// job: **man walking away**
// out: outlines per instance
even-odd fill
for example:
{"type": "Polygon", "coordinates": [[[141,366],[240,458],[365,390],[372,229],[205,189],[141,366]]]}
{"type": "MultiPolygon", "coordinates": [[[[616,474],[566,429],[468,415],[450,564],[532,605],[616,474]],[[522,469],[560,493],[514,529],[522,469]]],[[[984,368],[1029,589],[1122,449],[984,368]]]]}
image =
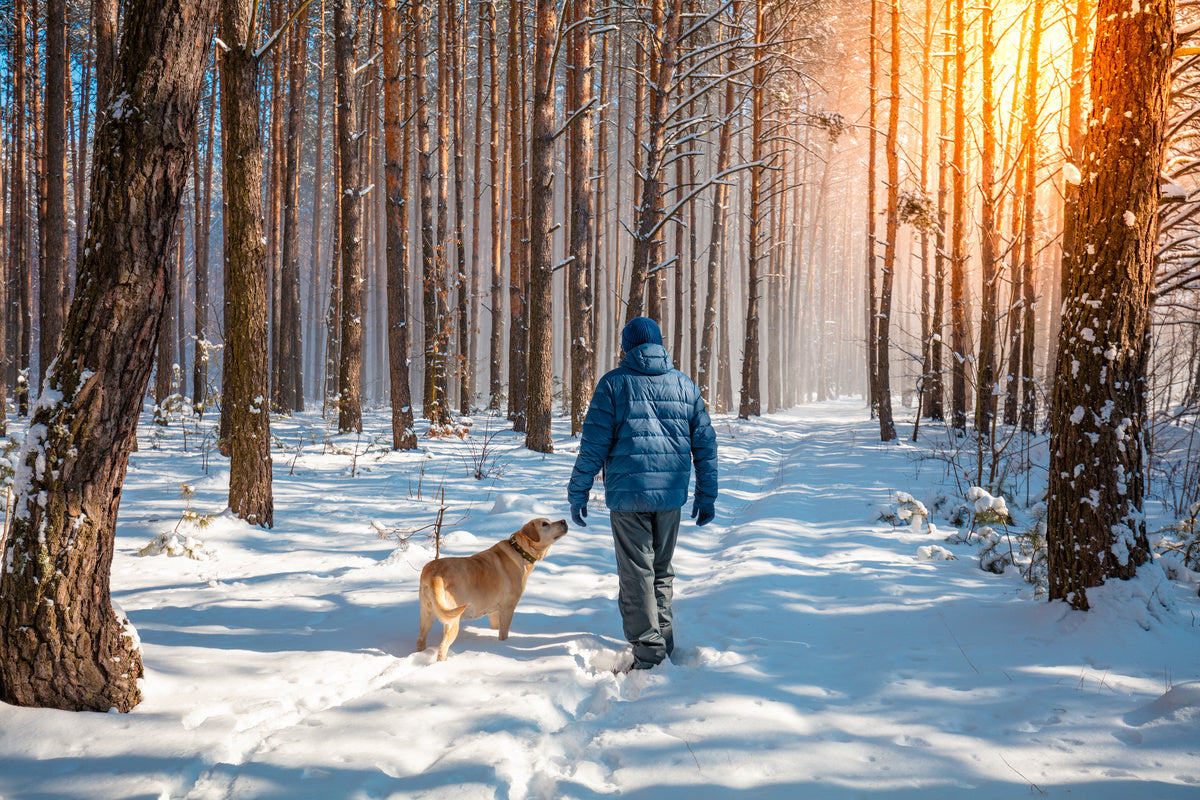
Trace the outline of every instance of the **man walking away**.
{"type": "Polygon", "coordinates": [[[695,496],[691,515],[701,527],[713,519],[717,492],[716,439],[700,390],[690,378],[672,367],[658,324],[647,317],[636,317],[622,331],[622,365],[604,375],[596,387],[582,429],[580,447],[567,492],[574,524],[585,527],[589,494],[596,474],[603,468],[606,504],[610,510],[619,580],[619,603],[625,637],[631,643],[635,669],[649,669],[673,652],[672,609],[673,557],[682,507],[687,501],[692,466],[696,472],[695,496]]]}

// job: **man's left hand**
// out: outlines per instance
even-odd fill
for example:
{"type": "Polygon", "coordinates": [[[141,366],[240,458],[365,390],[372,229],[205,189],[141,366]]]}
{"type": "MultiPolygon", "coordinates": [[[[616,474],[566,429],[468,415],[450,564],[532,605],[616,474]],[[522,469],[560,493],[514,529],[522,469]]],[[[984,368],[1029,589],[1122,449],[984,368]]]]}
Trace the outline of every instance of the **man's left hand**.
{"type": "Polygon", "coordinates": [[[712,521],[715,516],[715,512],[714,503],[710,501],[702,501],[697,498],[694,502],[691,515],[696,521],[697,526],[701,527],[712,521]]]}

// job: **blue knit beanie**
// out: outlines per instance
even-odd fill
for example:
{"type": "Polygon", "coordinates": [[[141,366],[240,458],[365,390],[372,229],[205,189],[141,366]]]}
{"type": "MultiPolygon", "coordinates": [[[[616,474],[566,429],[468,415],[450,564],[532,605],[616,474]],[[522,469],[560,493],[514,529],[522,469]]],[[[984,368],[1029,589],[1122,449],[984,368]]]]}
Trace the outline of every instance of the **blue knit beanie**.
{"type": "Polygon", "coordinates": [[[636,317],[626,324],[622,332],[621,339],[622,350],[626,353],[630,353],[635,348],[646,343],[663,345],[662,333],[657,323],[648,317],[636,317]]]}

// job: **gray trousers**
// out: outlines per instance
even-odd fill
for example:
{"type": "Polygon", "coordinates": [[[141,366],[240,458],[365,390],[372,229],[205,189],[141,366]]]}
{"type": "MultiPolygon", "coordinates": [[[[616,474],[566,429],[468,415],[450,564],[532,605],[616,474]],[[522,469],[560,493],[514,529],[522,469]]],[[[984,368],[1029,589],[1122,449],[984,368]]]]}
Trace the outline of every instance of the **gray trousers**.
{"type": "Polygon", "coordinates": [[[672,586],[674,574],[671,563],[676,544],[680,520],[680,508],[670,511],[648,512],[610,512],[619,581],[618,605],[622,617],[624,634],[632,646],[636,668],[646,668],[661,663],[674,649],[672,626],[672,586]]]}

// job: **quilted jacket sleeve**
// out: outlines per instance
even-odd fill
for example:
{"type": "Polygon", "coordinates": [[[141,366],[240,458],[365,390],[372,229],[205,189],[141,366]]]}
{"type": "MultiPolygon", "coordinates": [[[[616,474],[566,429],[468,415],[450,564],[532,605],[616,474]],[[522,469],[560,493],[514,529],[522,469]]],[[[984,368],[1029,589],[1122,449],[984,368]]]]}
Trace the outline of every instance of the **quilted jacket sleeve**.
{"type": "Polygon", "coordinates": [[[705,502],[715,502],[718,493],[716,437],[702,396],[697,388],[696,397],[691,422],[691,441],[693,462],[696,475],[695,493],[696,499],[705,502]]]}
{"type": "Polygon", "coordinates": [[[593,395],[582,427],[580,447],[568,487],[568,501],[571,506],[586,505],[595,477],[604,465],[609,455],[616,432],[615,410],[612,389],[612,381],[602,378],[593,395]]]}

